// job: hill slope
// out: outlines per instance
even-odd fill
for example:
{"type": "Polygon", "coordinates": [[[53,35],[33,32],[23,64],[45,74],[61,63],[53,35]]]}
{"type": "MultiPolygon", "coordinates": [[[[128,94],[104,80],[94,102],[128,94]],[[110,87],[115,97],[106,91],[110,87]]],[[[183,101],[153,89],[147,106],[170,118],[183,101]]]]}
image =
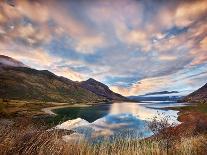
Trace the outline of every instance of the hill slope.
{"type": "MultiPolygon", "coordinates": [[[[113,97],[106,95],[101,95],[101,90],[97,88],[100,88],[92,84],[90,88],[92,87],[98,89],[88,89],[82,85],[84,83],[75,82],[69,79],[62,77],[56,75],[46,70],[38,70],[26,67],[23,63],[6,56],[0,56],[0,98],[14,99],[23,100],[31,100],[59,102],[66,102],[70,103],[85,102],[83,103],[92,102],[98,102],[117,98],[114,96],[120,97],[120,99],[124,99],[121,95],[114,93],[108,89],[107,90],[113,97]]],[[[103,86],[108,87],[101,83],[96,82],[103,86]]]]}
{"type": "Polygon", "coordinates": [[[189,102],[203,102],[207,103],[207,84],[205,84],[205,85],[192,93],[185,97],[184,98],[183,100],[189,102]]]}
{"type": "Polygon", "coordinates": [[[0,66],[4,66],[2,65],[6,66],[21,67],[27,67],[27,66],[23,64],[23,63],[12,58],[7,56],[1,55],[0,56],[0,66]]]}
{"type": "Polygon", "coordinates": [[[17,67],[2,67],[0,71],[0,97],[2,98],[15,99],[47,101],[60,102],[89,102],[102,100],[104,99],[91,92],[82,88],[76,84],[76,83],[69,80],[68,81],[59,77],[48,71],[39,71],[34,69],[17,67]]]}
{"type": "Polygon", "coordinates": [[[94,79],[91,78],[87,80],[80,83],[80,85],[81,87],[86,89],[98,95],[106,98],[110,100],[126,100],[128,99],[124,97],[119,94],[115,93],[109,89],[109,87],[100,82],[99,82],[94,79]]]}

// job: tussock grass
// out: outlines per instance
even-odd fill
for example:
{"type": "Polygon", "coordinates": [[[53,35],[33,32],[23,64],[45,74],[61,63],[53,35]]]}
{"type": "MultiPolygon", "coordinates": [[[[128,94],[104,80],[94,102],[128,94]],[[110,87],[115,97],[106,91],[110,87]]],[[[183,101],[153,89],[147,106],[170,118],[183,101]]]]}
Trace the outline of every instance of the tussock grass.
{"type": "Polygon", "coordinates": [[[44,125],[39,126],[39,124],[34,123],[30,119],[22,118],[13,121],[4,119],[0,119],[0,155],[169,155],[178,155],[205,155],[207,151],[207,136],[206,132],[195,132],[194,130],[198,131],[197,128],[178,128],[173,125],[168,123],[168,118],[164,118],[158,122],[155,118],[148,126],[154,134],[152,137],[143,139],[135,139],[134,137],[130,137],[130,135],[123,139],[122,136],[114,138],[113,141],[105,139],[102,142],[93,144],[86,141],[81,141],[77,142],[73,141],[67,142],[63,140],[63,136],[71,134],[73,132],[66,130],[47,130],[44,125]]]}
{"type": "Polygon", "coordinates": [[[30,125],[26,126],[22,125],[16,128],[15,125],[6,126],[8,125],[1,125],[0,132],[0,154],[5,155],[18,155],[22,154],[29,155],[66,155],[146,155],[154,155],[181,154],[188,155],[205,154],[207,146],[207,135],[201,134],[194,136],[178,138],[178,139],[172,141],[172,144],[168,145],[171,147],[166,147],[165,143],[166,139],[155,138],[141,139],[143,140],[135,139],[130,139],[130,136],[127,140],[125,139],[118,138],[111,142],[106,140],[100,143],[94,144],[90,144],[84,141],[78,143],[70,142],[66,142],[62,140],[62,136],[69,134],[68,131],[57,131],[59,130],[48,131],[36,128],[30,125]]]}

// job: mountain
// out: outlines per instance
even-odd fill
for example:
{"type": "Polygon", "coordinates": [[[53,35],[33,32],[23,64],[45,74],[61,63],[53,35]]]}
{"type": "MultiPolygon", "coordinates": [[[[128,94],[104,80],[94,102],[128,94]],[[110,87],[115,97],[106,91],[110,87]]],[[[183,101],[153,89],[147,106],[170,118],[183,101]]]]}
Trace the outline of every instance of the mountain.
{"type": "Polygon", "coordinates": [[[159,92],[155,92],[147,93],[143,95],[135,96],[129,96],[128,98],[135,101],[177,101],[181,99],[183,97],[176,94],[180,93],[177,91],[161,91],[159,92]]]}
{"type": "Polygon", "coordinates": [[[41,71],[29,68],[23,67],[14,67],[9,66],[5,67],[1,67],[0,72],[0,98],[14,99],[23,100],[34,100],[43,101],[48,102],[46,101],[61,102],[68,102],[72,103],[77,102],[91,102],[95,101],[104,100],[104,98],[100,97],[93,93],[87,90],[82,88],[76,83],[69,80],[63,79],[48,71],[41,71]]]}
{"type": "Polygon", "coordinates": [[[128,97],[130,100],[139,101],[177,101],[181,99],[181,97],[179,96],[130,96],[128,97]]]}
{"type": "MultiPolygon", "coordinates": [[[[125,98],[120,95],[115,93],[114,93],[108,89],[106,91],[111,93],[113,97],[111,97],[100,95],[100,90],[91,89],[87,89],[83,83],[88,83],[87,81],[83,82],[75,82],[71,80],[64,77],[58,76],[47,70],[39,70],[33,69],[28,67],[22,63],[10,57],[0,55],[0,98],[12,99],[25,100],[33,100],[42,101],[49,102],[47,101],[56,102],[62,102],[75,103],[80,102],[84,103],[91,102],[97,102],[109,100],[114,99],[116,95],[121,98],[125,98]]],[[[97,83],[102,86],[108,87],[98,81],[97,83]]],[[[89,88],[92,88],[91,84],[89,88]]],[[[96,85],[94,88],[98,88],[96,85]]]]}
{"type": "Polygon", "coordinates": [[[23,64],[23,63],[12,58],[7,56],[1,55],[0,56],[0,66],[4,65],[5,66],[21,67],[27,67],[27,66],[23,64]]]}
{"type": "Polygon", "coordinates": [[[128,99],[124,97],[119,94],[115,93],[109,89],[109,87],[104,84],[91,78],[87,80],[80,83],[80,86],[85,89],[89,90],[94,93],[98,95],[99,96],[101,96],[111,100],[128,100],[128,99]]]}
{"type": "Polygon", "coordinates": [[[162,91],[160,92],[155,92],[144,94],[147,95],[160,95],[171,94],[175,94],[180,92],[176,91],[162,91]]]}
{"type": "Polygon", "coordinates": [[[183,101],[188,102],[194,102],[207,103],[207,84],[206,84],[200,88],[192,93],[185,97],[184,97],[183,101]]]}

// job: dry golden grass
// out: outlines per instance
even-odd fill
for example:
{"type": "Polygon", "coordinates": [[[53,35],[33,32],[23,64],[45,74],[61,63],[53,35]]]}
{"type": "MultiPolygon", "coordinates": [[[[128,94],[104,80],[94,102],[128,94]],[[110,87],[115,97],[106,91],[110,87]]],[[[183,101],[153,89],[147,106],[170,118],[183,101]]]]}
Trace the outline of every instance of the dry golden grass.
{"type": "Polygon", "coordinates": [[[0,155],[18,155],[22,154],[29,155],[60,155],[58,154],[65,155],[146,155],[154,155],[177,154],[192,155],[197,154],[201,155],[206,153],[207,143],[207,136],[203,134],[198,135],[189,137],[184,137],[176,139],[167,149],[165,145],[165,139],[159,139],[154,138],[141,140],[133,140],[129,138],[128,140],[116,139],[114,142],[104,141],[98,144],[90,144],[86,142],[75,143],[73,142],[66,142],[61,139],[63,135],[70,134],[66,131],[59,131],[55,130],[51,131],[47,131],[33,126],[33,125],[22,122],[22,124],[18,126],[14,125],[1,125],[0,132],[0,155]]]}
{"type": "Polygon", "coordinates": [[[72,142],[65,142],[61,137],[72,133],[71,131],[63,130],[52,130],[48,131],[46,125],[33,122],[31,118],[23,117],[12,119],[4,119],[0,118],[0,155],[68,155],[146,155],[165,155],[169,154],[194,155],[205,155],[207,151],[207,136],[206,132],[196,132],[199,131],[197,128],[191,128],[184,126],[184,128],[180,127],[175,127],[173,124],[169,124],[167,118],[164,118],[158,122],[155,118],[148,127],[154,132],[154,136],[150,138],[143,139],[141,140],[128,137],[128,139],[121,139],[123,137],[115,138],[113,142],[105,140],[100,143],[92,144],[86,142],[88,141],[82,141],[78,143],[72,142]]]}

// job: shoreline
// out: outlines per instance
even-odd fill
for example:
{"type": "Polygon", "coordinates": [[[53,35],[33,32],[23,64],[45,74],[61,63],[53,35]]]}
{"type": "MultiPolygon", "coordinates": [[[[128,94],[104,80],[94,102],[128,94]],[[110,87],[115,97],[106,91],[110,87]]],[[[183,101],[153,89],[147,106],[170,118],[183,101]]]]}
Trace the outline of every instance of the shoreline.
{"type": "Polygon", "coordinates": [[[74,104],[72,105],[66,105],[56,106],[44,108],[41,109],[41,111],[42,111],[46,114],[53,115],[55,115],[53,116],[58,115],[52,111],[52,110],[64,108],[73,107],[89,107],[93,105],[79,104],[74,104]]]}
{"type": "MultiPolygon", "coordinates": [[[[46,114],[53,115],[55,115],[53,116],[58,115],[52,111],[54,110],[57,109],[59,109],[71,107],[89,107],[93,106],[94,104],[74,104],[62,103],[61,105],[55,104],[53,104],[53,106],[43,108],[40,110],[46,114]]],[[[177,119],[179,122],[178,118],[179,120],[179,112],[180,114],[182,110],[180,109],[176,109],[176,108],[185,106],[189,106],[190,104],[188,105],[177,106],[179,107],[176,106],[164,107],[155,108],[157,107],[152,108],[154,107],[148,107],[146,108],[157,110],[155,109],[160,110],[171,110],[176,111],[178,112],[177,117],[178,115],[177,119]]],[[[106,103],[104,104],[108,104],[110,103],[106,103]]],[[[99,105],[100,104],[96,104],[95,105],[99,105]]]]}
{"type": "Polygon", "coordinates": [[[47,108],[43,108],[40,110],[46,114],[53,115],[58,115],[52,111],[56,109],[58,109],[72,107],[90,107],[96,105],[102,105],[107,104],[107,105],[112,103],[110,102],[100,102],[97,104],[74,104],[62,103],[61,105],[57,105],[60,103],[56,104],[58,103],[55,104],[53,103],[54,106],[46,107],[47,108]]]}
{"type": "MultiPolygon", "coordinates": [[[[192,111],[188,109],[184,109],[193,106],[191,107],[196,107],[199,105],[195,105],[191,103],[184,106],[172,107],[159,108],[155,108],[155,109],[166,110],[170,110],[177,111],[177,116],[176,120],[181,123],[175,128],[179,129],[181,127],[182,129],[184,125],[185,127],[187,123],[187,127],[198,126],[194,123],[196,122],[199,122],[199,118],[201,118],[205,121],[201,123],[203,127],[203,124],[207,125],[207,113],[206,115],[201,112],[196,111],[192,111]],[[198,117],[198,118],[196,117],[197,115],[198,117]]],[[[59,115],[52,111],[58,109],[74,107],[90,107],[94,105],[92,104],[75,104],[71,105],[65,104],[61,104],[63,105],[49,107],[43,108],[42,107],[41,111],[51,116],[55,116],[59,115]]],[[[152,109],[154,109],[153,107],[152,109]]]]}

